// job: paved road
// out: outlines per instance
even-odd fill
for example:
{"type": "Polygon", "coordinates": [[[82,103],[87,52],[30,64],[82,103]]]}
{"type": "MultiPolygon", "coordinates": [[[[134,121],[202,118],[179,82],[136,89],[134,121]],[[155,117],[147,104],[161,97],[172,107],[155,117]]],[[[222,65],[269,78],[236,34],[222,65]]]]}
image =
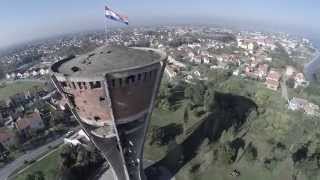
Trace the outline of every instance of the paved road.
{"type": "Polygon", "coordinates": [[[5,82],[10,84],[10,83],[25,82],[29,82],[40,83],[44,83],[48,82],[48,80],[34,79],[19,79],[15,80],[6,80],[5,82]]]}
{"type": "MultiPolygon", "coordinates": [[[[99,180],[115,180],[115,179],[112,172],[110,168],[107,171],[100,176],[99,180]]],[[[165,180],[175,180],[175,177],[170,178],[172,179],[168,178],[171,177],[170,172],[164,168],[159,167],[161,168],[160,169],[163,173],[162,177],[159,178],[165,180]]],[[[154,165],[154,161],[148,160],[144,160],[144,168],[146,168],[152,165],[153,163],[154,165]]]]}
{"type": "Polygon", "coordinates": [[[106,172],[102,174],[102,176],[98,179],[101,180],[114,180],[113,174],[110,168],[106,171],[106,172]]]}
{"type": "Polygon", "coordinates": [[[286,73],[283,73],[283,77],[281,83],[281,85],[282,97],[285,98],[286,101],[289,101],[288,92],[286,83],[287,79],[286,75],[284,74],[286,73]]]}
{"type": "Polygon", "coordinates": [[[304,69],[304,73],[306,76],[307,80],[312,81],[314,80],[314,78],[313,74],[317,72],[318,71],[320,67],[319,68],[320,64],[320,51],[318,50],[317,50],[314,57],[313,58],[308,64],[305,64],[304,69]]]}
{"type": "Polygon", "coordinates": [[[49,146],[53,147],[59,145],[63,143],[63,141],[64,137],[60,137],[60,138],[53,141],[39,148],[35,149],[36,150],[27,151],[27,153],[21,156],[7,165],[1,169],[0,170],[0,180],[7,180],[8,177],[17,170],[21,168],[25,165],[24,162],[26,160],[33,160],[37,159],[41,156],[50,151],[49,146]]]}

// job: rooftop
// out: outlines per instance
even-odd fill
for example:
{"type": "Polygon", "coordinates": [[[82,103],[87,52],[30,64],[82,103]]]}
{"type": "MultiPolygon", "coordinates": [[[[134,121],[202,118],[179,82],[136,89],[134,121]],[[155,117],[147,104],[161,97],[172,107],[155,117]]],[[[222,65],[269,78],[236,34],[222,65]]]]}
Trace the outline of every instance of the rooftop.
{"type": "Polygon", "coordinates": [[[114,72],[132,68],[137,68],[141,66],[151,65],[152,64],[163,60],[163,55],[157,51],[152,49],[144,48],[132,48],[116,46],[112,47],[105,46],[97,49],[87,54],[75,57],[73,57],[60,61],[56,63],[52,66],[52,71],[56,73],[60,73],[66,76],[78,77],[81,76],[95,76],[100,75],[107,72],[114,72]]]}

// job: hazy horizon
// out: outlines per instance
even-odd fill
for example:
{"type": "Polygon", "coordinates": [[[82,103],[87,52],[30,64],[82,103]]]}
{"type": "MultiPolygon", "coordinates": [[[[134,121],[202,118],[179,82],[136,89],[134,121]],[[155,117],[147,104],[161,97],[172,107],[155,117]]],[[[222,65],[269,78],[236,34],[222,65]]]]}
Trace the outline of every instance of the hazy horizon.
{"type": "Polygon", "coordinates": [[[160,2],[153,0],[142,0],[138,2],[134,2],[127,0],[108,1],[96,0],[89,1],[69,0],[67,2],[60,0],[43,2],[34,0],[23,2],[16,0],[5,0],[0,3],[0,15],[3,19],[0,23],[2,29],[0,33],[0,49],[10,46],[34,40],[68,33],[85,31],[90,30],[103,29],[105,25],[109,26],[113,24],[104,18],[104,6],[108,5],[112,8],[120,13],[127,15],[132,26],[162,24],[192,24],[225,25],[239,27],[254,27],[273,30],[280,30],[291,33],[308,34],[318,36],[320,31],[320,24],[315,24],[320,17],[320,13],[315,8],[320,6],[320,2],[313,0],[302,2],[298,0],[282,0],[280,3],[276,0],[270,0],[266,3],[255,0],[237,1],[226,0],[225,2],[205,0],[201,1],[189,0],[171,2],[168,0],[164,0],[160,2]]]}

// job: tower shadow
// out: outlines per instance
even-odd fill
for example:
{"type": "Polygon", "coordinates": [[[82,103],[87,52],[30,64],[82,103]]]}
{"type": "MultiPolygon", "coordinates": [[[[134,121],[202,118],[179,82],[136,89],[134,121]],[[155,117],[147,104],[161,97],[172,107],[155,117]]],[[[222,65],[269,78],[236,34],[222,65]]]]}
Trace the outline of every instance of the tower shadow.
{"type": "Polygon", "coordinates": [[[185,165],[196,156],[199,148],[203,141],[208,138],[211,143],[219,139],[223,131],[233,127],[237,132],[246,121],[251,111],[256,110],[257,106],[251,99],[241,96],[231,94],[219,93],[217,92],[215,95],[215,107],[214,111],[207,114],[207,116],[202,119],[201,122],[195,129],[182,143],[177,145],[171,150],[167,153],[165,157],[146,169],[145,173],[148,179],[155,180],[166,180],[170,179],[185,165]]]}

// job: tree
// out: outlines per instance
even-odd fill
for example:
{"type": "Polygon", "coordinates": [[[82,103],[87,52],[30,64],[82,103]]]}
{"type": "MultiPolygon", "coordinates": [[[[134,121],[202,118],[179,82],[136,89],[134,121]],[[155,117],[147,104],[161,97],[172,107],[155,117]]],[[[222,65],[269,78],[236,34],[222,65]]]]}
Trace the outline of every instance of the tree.
{"type": "Polygon", "coordinates": [[[157,101],[157,105],[160,109],[167,110],[175,110],[180,106],[183,99],[184,99],[185,85],[186,87],[185,83],[181,82],[176,83],[172,84],[168,83],[169,82],[165,82],[161,84],[159,94],[157,101]]]}
{"type": "Polygon", "coordinates": [[[206,86],[203,81],[201,81],[199,80],[194,83],[196,84],[192,84],[185,88],[184,94],[186,98],[190,99],[193,104],[197,106],[202,106],[204,103],[204,97],[206,90],[206,86]]]}
{"type": "Polygon", "coordinates": [[[218,157],[217,155],[218,161],[219,159],[221,163],[226,164],[230,164],[234,162],[237,155],[236,152],[236,150],[232,148],[229,144],[230,143],[226,143],[224,144],[219,144],[217,153],[218,157]]]}
{"type": "Polygon", "coordinates": [[[286,81],[286,85],[290,88],[294,88],[295,82],[296,81],[292,78],[291,78],[286,81]]]}
{"type": "Polygon", "coordinates": [[[179,134],[183,133],[183,128],[181,124],[171,123],[171,124],[161,127],[156,127],[158,126],[153,127],[151,133],[151,140],[150,144],[153,145],[151,144],[155,143],[160,146],[167,145],[168,143],[176,138],[176,136],[181,135],[179,134]]]}
{"type": "Polygon", "coordinates": [[[2,65],[0,65],[0,79],[6,78],[5,77],[5,72],[2,65]]]}
{"type": "Polygon", "coordinates": [[[30,174],[27,175],[25,179],[26,180],[45,180],[45,176],[43,172],[41,171],[38,171],[34,172],[30,174]]]}
{"type": "Polygon", "coordinates": [[[204,102],[204,108],[205,106],[206,111],[211,112],[213,111],[215,104],[215,94],[214,90],[211,89],[207,91],[205,95],[204,102]]]}
{"type": "Polygon", "coordinates": [[[100,154],[96,149],[86,148],[83,146],[78,145],[78,146],[73,147],[67,146],[66,145],[62,151],[61,156],[62,162],[61,160],[60,171],[60,178],[58,179],[65,180],[69,180],[86,179],[91,176],[93,172],[95,172],[97,168],[100,168],[104,161],[104,160],[100,154]]]}
{"type": "Polygon", "coordinates": [[[184,127],[183,128],[184,134],[186,134],[187,126],[189,119],[189,114],[190,102],[188,101],[186,105],[185,105],[183,117],[183,123],[184,127]]]}
{"type": "Polygon", "coordinates": [[[250,142],[245,151],[244,157],[245,155],[246,160],[250,162],[251,161],[255,161],[257,159],[258,153],[258,152],[255,146],[250,142]]]}

